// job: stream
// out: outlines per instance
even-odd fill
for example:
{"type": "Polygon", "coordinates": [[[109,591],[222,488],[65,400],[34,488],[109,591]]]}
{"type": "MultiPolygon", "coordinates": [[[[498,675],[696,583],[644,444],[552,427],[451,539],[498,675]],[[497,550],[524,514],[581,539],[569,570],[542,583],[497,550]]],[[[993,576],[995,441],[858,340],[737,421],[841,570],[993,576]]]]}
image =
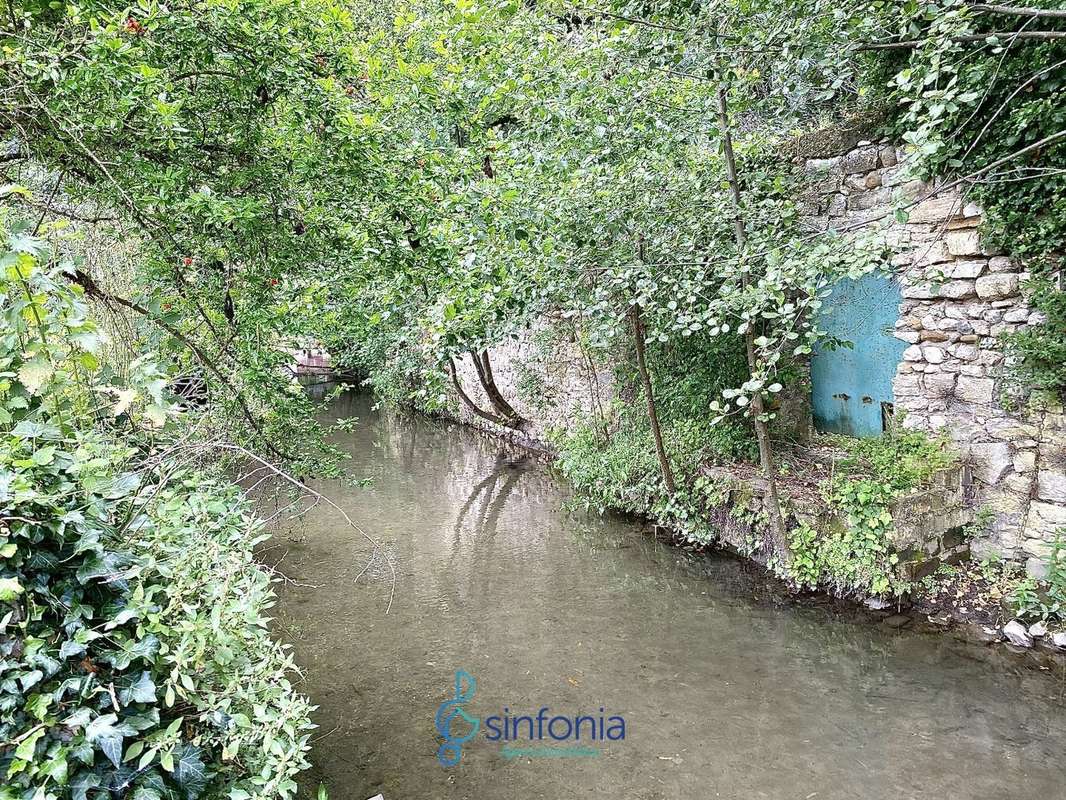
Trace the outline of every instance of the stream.
{"type": "Polygon", "coordinates": [[[693,554],[658,541],[636,520],[568,511],[569,490],[543,463],[460,426],[374,410],[370,397],[345,394],[332,407],[336,416],[360,418],[353,430],[333,437],[352,456],[345,470],[355,481],[320,481],[315,484],[383,547],[371,561],[369,543],[333,509],[321,503],[305,516],[281,525],[260,556],[290,579],[279,584],[274,634],[292,647],[305,676],[299,687],[317,706],[311,769],[301,796],[312,798],[321,781],[333,800],[365,800],[381,792],[386,800],[544,798],[878,800],[1012,800],[1066,798],[1066,688],[1062,672],[1037,670],[1014,654],[941,635],[893,629],[832,605],[785,603],[759,569],[723,555],[693,554]],[[443,766],[435,716],[444,703],[444,715],[463,709],[446,727],[456,741],[478,726],[476,735],[443,754],[457,765],[443,766]]]}

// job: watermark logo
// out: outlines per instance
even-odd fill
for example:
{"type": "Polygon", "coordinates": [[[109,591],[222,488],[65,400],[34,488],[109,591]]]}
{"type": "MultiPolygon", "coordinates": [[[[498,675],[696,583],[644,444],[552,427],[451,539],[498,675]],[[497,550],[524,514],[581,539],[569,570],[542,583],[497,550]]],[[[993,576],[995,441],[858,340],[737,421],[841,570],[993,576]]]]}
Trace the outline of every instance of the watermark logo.
{"type": "Polygon", "coordinates": [[[481,731],[487,741],[501,743],[501,755],[508,759],[523,757],[533,758],[594,757],[600,755],[601,750],[589,745],[625,740],[627,723],[622,715],[608,714],[602,706],[595,714],[576,714],[552,713],[550,706],[542,706],[534,713],[522,714],[505,707],[502,713],[486,717],[483,730],[480,718],[468,713],[462,706],[474,698],[477,684],[475,678],[464,669],[455,672],[454,697],[443,702],[438,708],[435,718],[436,730],[445,741],[438,749],[437,758],[443,767],[453,767],[461,761],[463,747],[481,731]]]}
{"type": "Polygon", "coordinates": [[[480,728],[480,719],[470,716],[463,708],[463,704],[469,702],[476,694],[476,679],[464,670],[460,669],[455,672],[454,698],[447,700],[440,705],[436,713],[435,720],[436,730],[446,741],[438,748],[437,757],[442,766],[451,767],[458,764],[462,755],[462,746],[476,735],[480,728]],[[470,726],[469,732],[463,735],[457,735],[459,731],[452,731],[458,717],[470,726]]]}

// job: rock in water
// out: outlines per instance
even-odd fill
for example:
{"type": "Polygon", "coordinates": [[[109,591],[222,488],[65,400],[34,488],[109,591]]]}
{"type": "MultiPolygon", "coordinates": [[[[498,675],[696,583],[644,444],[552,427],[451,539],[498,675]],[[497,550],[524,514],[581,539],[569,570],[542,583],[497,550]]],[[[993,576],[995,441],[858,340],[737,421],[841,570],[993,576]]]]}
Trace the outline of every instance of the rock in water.
{"type": "Polygon", "coordinates": [[[1066,632],[1056,632],[1051,637],[1051,642],[1054,647],[1061,649],[1066,650],[1066,632]]]}
{"type": "Polygon", "coordinates": [[[1023,624],[1016,620],[1012,620],[1003,627],[1003,634],[1011,644],[1020,647],[1028,648],[1032,646],[1033,641],[1026,628],[1023,624]]]}
{"type": "Polygon", "coordinates": [[[1047,625],[1043,621],[1039,621],[1028,627],[1028,633],[1035,638],[1040,638],[1045,636],[1048,631],[1047,625]]]}

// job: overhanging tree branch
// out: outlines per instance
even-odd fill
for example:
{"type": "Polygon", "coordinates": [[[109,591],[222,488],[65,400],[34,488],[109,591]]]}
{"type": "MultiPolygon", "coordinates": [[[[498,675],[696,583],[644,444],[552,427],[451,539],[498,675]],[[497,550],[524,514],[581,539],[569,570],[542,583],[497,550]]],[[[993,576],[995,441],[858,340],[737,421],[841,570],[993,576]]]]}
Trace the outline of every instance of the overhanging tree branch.
{"type": "MultiPolygon", "coordinates": [[[[966,34],[948,37],[949,41],[959,43],[984,42],[993,37],[1003,39],[1037,41],[1049,41],[1066,39],[1066,31],[998,31],[979,34],[966,34]]],[[[902,49],[915,49],[929,42],[932,38],[926,38],[892,42],[862,42],[855,45],[853,49],[857,51],[868,51],[902,49]]]]}
{"type": "Polygon", "coordinates": [[[1066,19],[1066,10],[1019,7],[996,4],[970,4],[970,8],[976,11],[987,13],[1036,18],[1045,18],[1066,19]]]}
{"type": "Polygon", "coordinates": [[[265,449],[276,457],[292,461],[293,456],[277,448],[268,438],[260,422],[253,413],[241,391],[218,366],[216,360],[212,359],[206,352],[173,325],[154,315],[146,308],[131,300],[105,291],[88,275],[80,270],[74,270],[67,278],[85,290],[87,295],[106,303],[114,303],[143,317],[164,330],[192,353],[199,363],[230,391],[240,407],[242,415],[260,438],[265,449]]]}

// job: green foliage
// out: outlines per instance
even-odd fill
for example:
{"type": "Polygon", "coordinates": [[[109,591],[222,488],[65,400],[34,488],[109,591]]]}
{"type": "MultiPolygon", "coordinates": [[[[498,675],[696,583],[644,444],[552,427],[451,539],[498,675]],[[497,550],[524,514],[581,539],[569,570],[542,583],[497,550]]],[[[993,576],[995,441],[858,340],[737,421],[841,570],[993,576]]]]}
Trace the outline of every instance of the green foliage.
{"type": "Polygon", "coordinates": [[[733,419],[714,424],[707,410],[711,402],[745,367],[739,348],[694,335],[676,343],[655,345],[648,354],[655,367],[652,391],[658,401],[664,444],[676,474],[678,489],[673,497],[666,494],[641,391],[633,365],[624,364],[618,368],[618,379],[635,398],[618,409],[609,436],[605,438],[602,424],[591,420],[571,434],[555,437],[559,455],[557,464],[587,507],[603,510],[611,508],[652,517],[675,528],[693,541],[708,542],[714,535],[705,518],[715,489],[699,471],[707,463],[725,463],[756,458],[757,454],[753,433],[744,420],[733,419]]]}
{"type": "Polygon", "coordinates": [[[937,472],[949,467],[956,460],[944,437],[931,438],[919,431],[896,429],[884,437],[873,439],[855,439],[833,436],[826,440],[847,451],[846,457],[835,462],[835,473],[821,486],[826,503],[841,517],[841,523],[819,531],[803,524],[789,533],[790,577],[800,586],[827,587],[839,594],[859,593],[875,595],[900,594],[908,587],[895,570],[899,558],[892,547],[894,524],[891,512],[894,503],[906,494],[927,484],[937,472]]]}
{"type": "MultiPolygon", "coordinates": [[[[0,115],[3,138],[48,169],[49,198],[92,209],[108,222],[99,223],[111,238],[128,240],[136,250],[136,267],[120,295],[138,333],[163,360],[200,374],[210,385],[215,424],[223,435],[309,469],[322,452],[311,405],[285,373],[292,359],[288,350],[307,330],[300,317],[312,307],[318,286],[304,274],[327,264],[335,275],[342,257],[358,250],[360,234],[345,219],[365,216],[351,209],[361,196],[373,161],[365,153],[375,129],[352,114],[348,92],[363,72],[342,53],[343,38],[355,28],[349,10],[328,0],[198,0],[187,4],[79,2],[9,2],[0,34],[4,53],[0,115]]],[[[40,167],[5,159],[6,179],[20,182],[40,167]]],[[[108,292],[113,276],[95,274],[96,287],[108,292]]]]}
{"type": "Polygon", "coordinates": [[[948,437],[942,434],[933,436],[918,430],[910,430],[898,425],[884,436],[875,438],[857,438],[829,435],[823,437],[825,442],[846,452],[846,457],[836,463],[845,474],[864,473],[894,493],[903,493],[927,484],[932,477],[958,461],[948,437]]]}
{"type": "Polygon", "coordinates": [[[237,489],[183,464],[169,428],[176,411],[167,398],[164,378],[144,359],[125,386],[109,382],[96,359],[100,336],[87,316],[81,290],[69,282],[70,265],[54,263],[44,243],[16,229],[0,262],[0,304],[5,322],[0,342],[0,743],[0,799],[123,797],[178,800],[292,797],[295,774],[305,767],[309,708],[287,680],[292,661],[267,635],[264,612],[273,600],[268,576],[254,565],[252,547],[261,537],[237,489]]]}
{"type": "Polygon", "coordinates": [[[1046,577],[1041,581],[1028,578],[1019,583],[1009,598],[1018,617],[1031,620],[1036,619],[1047,621],[1066,622],[1066,528],[1060,528],[1057,532],[1045,561],[1047,568],[1046,577]]]}
{"type": "Polygon", "coordinates": [[[1003,337],[1014,360],[1014,378],[1024,386],[1066,392],[1066,298],[1056,280],[1066,235],[1066,140],[1060,136],[1066,127],[1066,107],[1060,100],[1066,85],[1066,49],[1061,40],[1012,40],[1003,31],[1066,31],[1064,20],[1015,18],[977,11],[961,0],[941,0],[907,5],[900,23],[903,38],[921,40],[897,68],[886,95],[898,108],[891,128],[912,146],[917,171],[934,176],[983,173],[973,183],[968,198],[980,204],[986,214],[982,231],[987,246],[1000,248],[1019,260],[1033,277],[1028,284],[1030,303],[1047,318],[1044,324],[1003,337]],[[1014,154],[1045,139],[1053,140],[1020,156],[1014,154]],[[1002,166],[985,170],[1005,158],[1002,166]]]}
{"type": "MultiPolygon", "coordinates": [[[[1059,286],[1059,275],[1038,269],[1026,284],[1031,305],[1045,317],[1043,323],[1003,336],[1015,378],[1024,385],[1036,389],[1061,393],[1066,390],[1066,294],[1059,286]]],[[[1066,214],[1066,207],[1060,213],[1066,214]]]]}

